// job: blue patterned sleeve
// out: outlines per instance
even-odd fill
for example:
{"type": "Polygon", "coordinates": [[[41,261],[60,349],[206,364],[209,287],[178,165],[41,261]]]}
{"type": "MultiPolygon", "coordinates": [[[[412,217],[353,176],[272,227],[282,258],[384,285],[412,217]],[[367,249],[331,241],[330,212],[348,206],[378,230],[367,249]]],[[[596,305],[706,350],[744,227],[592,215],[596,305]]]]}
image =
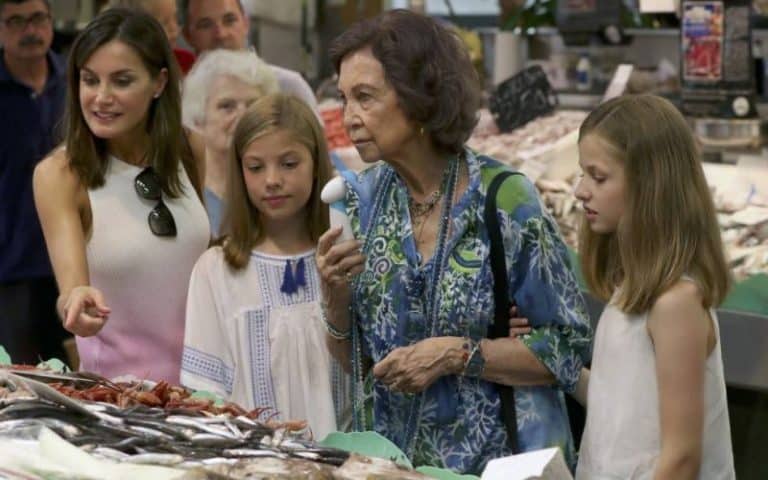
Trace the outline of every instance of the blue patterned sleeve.
{"type": "Polygon", "coordinates": [[[370,210],[374,201],[375,187],[383,170],[381,165],[376,165],[359,172],[348,169],[340,171],[340,175],[344,178],[347,187],[347,191],[345,199],[346,211],[351,223],[353,233],[357,239],[361,239],[362,229],[367,223],[370,210]]]}
{"type": "Polygon", "coordinates": [[[557,225],[543,207],[535,187],[525,177],[516,176],[506,181],[500,192],[498,199],[500,210],[504,211],[501,220],[502,235],[505,246],[510,292],[518,307],[518,312],[529,319],[533,332],[520,338],[526,345],[554,375],[559,386],[566,392],[572,392],[579,377],[582,366],[590,354],[592,333],[581,292],[571,266],[567,249],[560,236],[557,225]]]}

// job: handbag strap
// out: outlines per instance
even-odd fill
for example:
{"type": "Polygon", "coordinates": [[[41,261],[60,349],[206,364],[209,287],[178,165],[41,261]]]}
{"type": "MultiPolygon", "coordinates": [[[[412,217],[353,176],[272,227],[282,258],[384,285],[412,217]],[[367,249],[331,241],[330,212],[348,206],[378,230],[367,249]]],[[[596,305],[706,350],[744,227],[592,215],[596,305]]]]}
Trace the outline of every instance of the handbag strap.
{"type": "MultiPolygon", "coordinates": [[[[510,302],[508,291],[508,282],[504,247],[501,234],[497,211],[497,197],[498,191],[504,181],[509,177],[515,175],[522,175],[518,172],[503,171],[494,177],[488,188],[485,202],[484,217],[490,240],[490,260],[493,277],[493,289],[495,305],[495,315],[493,324],[490,328],[488,337],[492,339],[508,336],[509,328],[509,314],[510,302]]],[[[509,444],[513,453],[519,453],[519,448],[517,434],[517,419],[514,395],[514,388],[510,386],[497,384],[501,402],[501,414],[507,431],[509,444]]]]}
{"type": "Polygon", "coordinates": [[[488,187],[485,205],[484,218],[488,231],[490,243],[490,259],[493,276],[493,290],[496,309],[494,323],[489,332],[489,338],[493,339],[508,336],[509,328],[509,319],[508,315],[510,304],[508,293],[508,282],[504,247],[497,215],[497,199],[498,191],[504,181],[511,176],[522,174],[518,172],[504,171],[495,176],[488,187]]]}

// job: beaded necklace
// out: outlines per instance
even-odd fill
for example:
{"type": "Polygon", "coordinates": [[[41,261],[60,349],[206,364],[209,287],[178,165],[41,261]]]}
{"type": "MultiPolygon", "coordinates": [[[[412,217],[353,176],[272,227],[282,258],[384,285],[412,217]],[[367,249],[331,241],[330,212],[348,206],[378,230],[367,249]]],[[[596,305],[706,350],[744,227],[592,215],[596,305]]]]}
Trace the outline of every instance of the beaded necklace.
{"type": "Polygon", "coordinates": [[[415,201],[411,195],[408,196],[408,203],[409,209],[414,220],[425,216],[432,211],[432,210],[443,195],[445,182],[445,177],[448,173],[447,169],[441,182],[440,187],[429,195],[425,201],[421,202],[415,201]]]}
{"type": "Polygon", "coordinates": [[[412,229],[417,246],[420,244],[424,228],[432,212],[448,186],[446,181],[451,172],[451,168],[446,168],[444,172],[438,189],[432,192],[424,202],[416,202],[408,192],[408,206],[411,217],[412,229]]]}

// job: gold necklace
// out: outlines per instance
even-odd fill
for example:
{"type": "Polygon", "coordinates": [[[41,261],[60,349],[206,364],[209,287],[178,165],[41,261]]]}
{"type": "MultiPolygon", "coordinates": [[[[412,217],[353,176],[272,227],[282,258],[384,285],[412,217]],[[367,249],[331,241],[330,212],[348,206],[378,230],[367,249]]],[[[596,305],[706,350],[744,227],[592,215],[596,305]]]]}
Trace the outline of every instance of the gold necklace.
{"type": "Polygon", "coordinates": [[[409,208],[411,212],[412,218],[414,221],[429,214],[434,208],[442,197],[444,189],[442,183],[439,189],[432,192],[424,202],[417,202],[409,194],[408,200],[409,208]]]}
{"type": "MultiPolygon", "coordinates": [[[[434,205],[430,209],[422,215],[418,217],[412,213],[413,218],[412,223],[413,231],[416,243],[418,245],[422,243],[422,238],[424,229],[431,215],[434,205]],[[418,227],[418,233],[415,232],[418,227]]],[[[459,163],[454,183],[452,198],[445,200],[450,202],[448,209],[450,214],[450,210],[457,201],[457,193],[461,175],[463,170],[461,162],[459,163]]],[[[438,199],[443,195],[445,189],[443,188],[445,182],[442,182],[440,190],[440,195],[438,199]]],[[[449,222],[448,230],[450,236],[451,224],[449,222]]],[[[445,221],[450,221],[448,217],[445,221]]]]}
{"type": "Polygon", "coordinates": [[[408,196],[408,204],[413,224],[420,218],[428,216],[441,199],[444,193],[450,168],[446,168],[443,173],[443,175],[438,189],[429,194],[425,201],[417,202],[409,192],[408,196]]]}
{"type": "Polygon", "coordinates": [[[415,231],[418,227],[418,232],[415,236],[417,246],[422,243],[423,232],[428,221],[431,216],[431,210],[422,216],[418,218],[414,216],[413,225],[415,231]]]}

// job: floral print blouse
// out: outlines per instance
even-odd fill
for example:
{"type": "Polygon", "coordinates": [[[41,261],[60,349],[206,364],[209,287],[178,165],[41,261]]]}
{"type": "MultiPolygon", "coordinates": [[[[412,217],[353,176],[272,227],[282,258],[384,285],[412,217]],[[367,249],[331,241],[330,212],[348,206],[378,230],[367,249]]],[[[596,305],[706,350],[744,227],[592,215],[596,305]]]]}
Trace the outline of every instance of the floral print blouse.
{"type": "MultiPolygon", "coordinates": [[[[450,227],[443,243],[439,242],[431,259],[423,264],[413,236],[406,186],[390,166],[382,163],[358,174],[348,171],[342,172],[348,184],[347,208],[356,238],[364,240],[365,271],[355,279],[352,311],[358,348],[352,353],[359,372],[363,356],[377,363],[394,349],[437,336],[485,338],[494,318],[493,282],[489,259],[489,241],[483,218],[486,188],[495,174],[506,168],[496,161],[466,150],[460,161],[467,161],[470,185],[450,211],[450,227]]],[[[592,334],[580,290],[569,264],[569,256],[551,216],[544,210],[534,186],[522,175],[514,175],[504,182],[497,198],[499,220],[506,254],[510,294],[533,328],[532,333],[520,338],[556,377],[556,386],[515,387],[519,449],[526,451],[559,445],[572,467],[576,459],[562,391],[572,392],[590,350],[592,334]]],[[[356,427],[371,428],[390,439],[408,455],[414,464],[446,467],[464,473],[480,473],[489,460],[510,454],[496,386],[486,381],[452,375],[442,377],[421,394],[411,395],[391,391],[379,381],[372,380],[373,415],[362,415],[374,424],[356,427]]]]}

